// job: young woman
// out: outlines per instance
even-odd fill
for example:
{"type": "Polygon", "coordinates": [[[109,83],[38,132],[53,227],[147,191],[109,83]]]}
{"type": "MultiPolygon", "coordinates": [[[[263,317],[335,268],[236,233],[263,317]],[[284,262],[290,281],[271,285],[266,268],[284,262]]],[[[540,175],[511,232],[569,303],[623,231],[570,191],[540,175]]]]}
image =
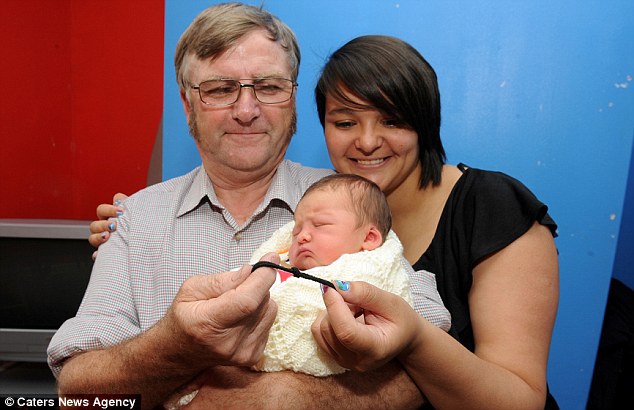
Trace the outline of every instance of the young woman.
{"type": "MultiPolygon", "coordinates": [[[[440,101],[435,71],[414,48],[399,39],[383,36],[365,36],[354,39],[333,53],[324,68],[316,89],[316,99],[331,161],[338,172],[358,174],[377,183],[386,194],[393,216],[393,228],[403,243],[406,257],[415,269],[436,273],[439,292],[452,316],[451,334],[437,330],[412,313],[407,305],[390,303],[384,306],[398,325],[390,328],[400,331],[387,337],[361,338],[370,330],[361,328],[351,342],[344,330],[346,345],[331,330],[328,317],[314,326],[314,334],[344,365],[352,366],[358,358],[358,369],[371,367],[371,356],[381,364],[397,355],[430,403],[439,408],[557,408],[547,390],[546,373],[548,354],[558,301],[558,261],[554,240],[556,225],[547,213],[547,208],[522,184],[504,174],[445,164],[445,154],[440,138],[440,101]]],[[[369,291],[369,286],[353,284],[347,301],[353,302],[369,291]]],[[[375,325],[373,331],[386,332],[369,313],[365,321],[375,325]]],[[[377,316],[382,316],[378,306],[360,306],[377,316]]],[[[331,291],[326,300],[332,304],[338,300],[331,291]]]]}

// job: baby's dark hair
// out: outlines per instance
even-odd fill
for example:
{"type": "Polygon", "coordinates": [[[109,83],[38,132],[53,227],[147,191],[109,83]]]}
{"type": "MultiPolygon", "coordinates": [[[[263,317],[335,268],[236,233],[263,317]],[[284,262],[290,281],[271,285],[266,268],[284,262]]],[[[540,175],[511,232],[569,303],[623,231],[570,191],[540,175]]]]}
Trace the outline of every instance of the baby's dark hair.
{"type": "Polygon", "coordinates": [[[345,174],[341,173],[327,176],[319,180],[309,187],[301,198],[303,199],[313,192],[320,190],[325,190],[340,191],[350,199],[349,204],[344,204],[341,206],[349,206],[351,211],[357,216],[357,228],[367,224],[374,224],[382,235],[382,242],[384,242],[392,226],[392,221],[390,209],[385,195],[375,183],[363,177],[353,174],[345,174]]]}

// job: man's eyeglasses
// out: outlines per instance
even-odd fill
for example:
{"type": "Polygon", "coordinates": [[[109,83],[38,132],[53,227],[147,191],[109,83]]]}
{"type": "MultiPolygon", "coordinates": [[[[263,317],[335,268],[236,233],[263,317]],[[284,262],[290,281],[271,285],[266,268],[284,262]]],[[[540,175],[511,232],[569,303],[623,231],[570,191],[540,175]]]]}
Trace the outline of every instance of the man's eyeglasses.
{"type": "Polygon", "coordinates": [[[257,100],[262,103],[267,104],[275,104],[288,101],[293,96],[293,91],[298,84],[289,79],[279,78],[263,78],[259,79],[240,80],[228,79],[209,80],[202,82],[197,86],[191,86],[192,89],[198,90],[201,101],[207,105],[218,106],[230,105],[236,102],[240,95],[241,90],[246,87],[252,89],[257,100]],[[250,83],[244,83],[240,81],[250,81],[250,83]]]}

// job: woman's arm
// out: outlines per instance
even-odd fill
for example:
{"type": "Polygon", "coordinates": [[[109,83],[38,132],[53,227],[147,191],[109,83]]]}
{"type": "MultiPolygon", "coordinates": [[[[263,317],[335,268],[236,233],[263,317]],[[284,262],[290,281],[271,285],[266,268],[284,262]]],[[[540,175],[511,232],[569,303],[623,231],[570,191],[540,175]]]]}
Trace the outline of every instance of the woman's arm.
{"type": "Polygon", "coordinates": [[[511,244],[478,264],[473,273],[474,280],[469,300],[476,350],[473,354],[449,335],[418,316],[404,304],[391,299],[376,288],[372,289],[367,284],[353,283],[350,291],[328,292],[323,296],[329,313],[312,329],[317,341],[343,365],[361,370],[372,368],[371,361],[379,363],[395,354],[429,402],[438,408],[528,408],[543,409],[546,395],[546,371],[549,348],[558,302],[558,266],[556,250],[550,230],[536,223],[532,228],[511,244]],[[354,319],[343,299],[365,309],[364,324],[354,319]]]}
{"type": "Polygon", "coordinates": [[[431,334],[429,338],[422,337],[412,355],[401,360],[405,367],[431,402],[438,407],[515,408],[530,408],[543,409],[546,395],[546,370],[551,338],[557,309],[559,288],[557,254],[552,235],[548,229],[536,223],[523,235],[505,248],[478,264],[473,272],[473,283],[469,298],[469,303],[475,343],[475,356],[459,344],[441,340],[440,334],[431,334]]]}

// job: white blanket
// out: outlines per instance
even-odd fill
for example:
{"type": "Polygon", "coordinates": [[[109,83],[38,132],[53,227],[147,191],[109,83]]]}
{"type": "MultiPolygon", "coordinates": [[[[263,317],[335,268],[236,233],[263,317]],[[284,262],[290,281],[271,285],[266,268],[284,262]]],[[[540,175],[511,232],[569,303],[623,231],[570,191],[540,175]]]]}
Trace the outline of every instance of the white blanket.
{"type": "MultiPolygon", "coordinates": [[[[290,277],[283,282],[275,284],[271,289],[271,297],[278,305],[278,313],[270,333],[263,357],[255,367],[258,370],[270,372],[288,370],[321,376],[343,373],[347,370],[340,366],[328,355],[319,349],[312,336],[310,328],[320,311],[325,309],[319,283],[301,278],[290,277]]],[[[403,297],[412,306],[408,274],[402,264],[403,247],[396,235],[391,230],[383,245],[373,251],[363,251],[353,254],[345,254],[330,265],[306,270],[305,272],[330,281],[335,280],[355,281],[362,280],[403,297]]],[[[265,254],[270,252],[283,253],[290,248],[292,235],[293,221],[281,228],[253,254],[251,264],[255,263],[265,254]]]]}

